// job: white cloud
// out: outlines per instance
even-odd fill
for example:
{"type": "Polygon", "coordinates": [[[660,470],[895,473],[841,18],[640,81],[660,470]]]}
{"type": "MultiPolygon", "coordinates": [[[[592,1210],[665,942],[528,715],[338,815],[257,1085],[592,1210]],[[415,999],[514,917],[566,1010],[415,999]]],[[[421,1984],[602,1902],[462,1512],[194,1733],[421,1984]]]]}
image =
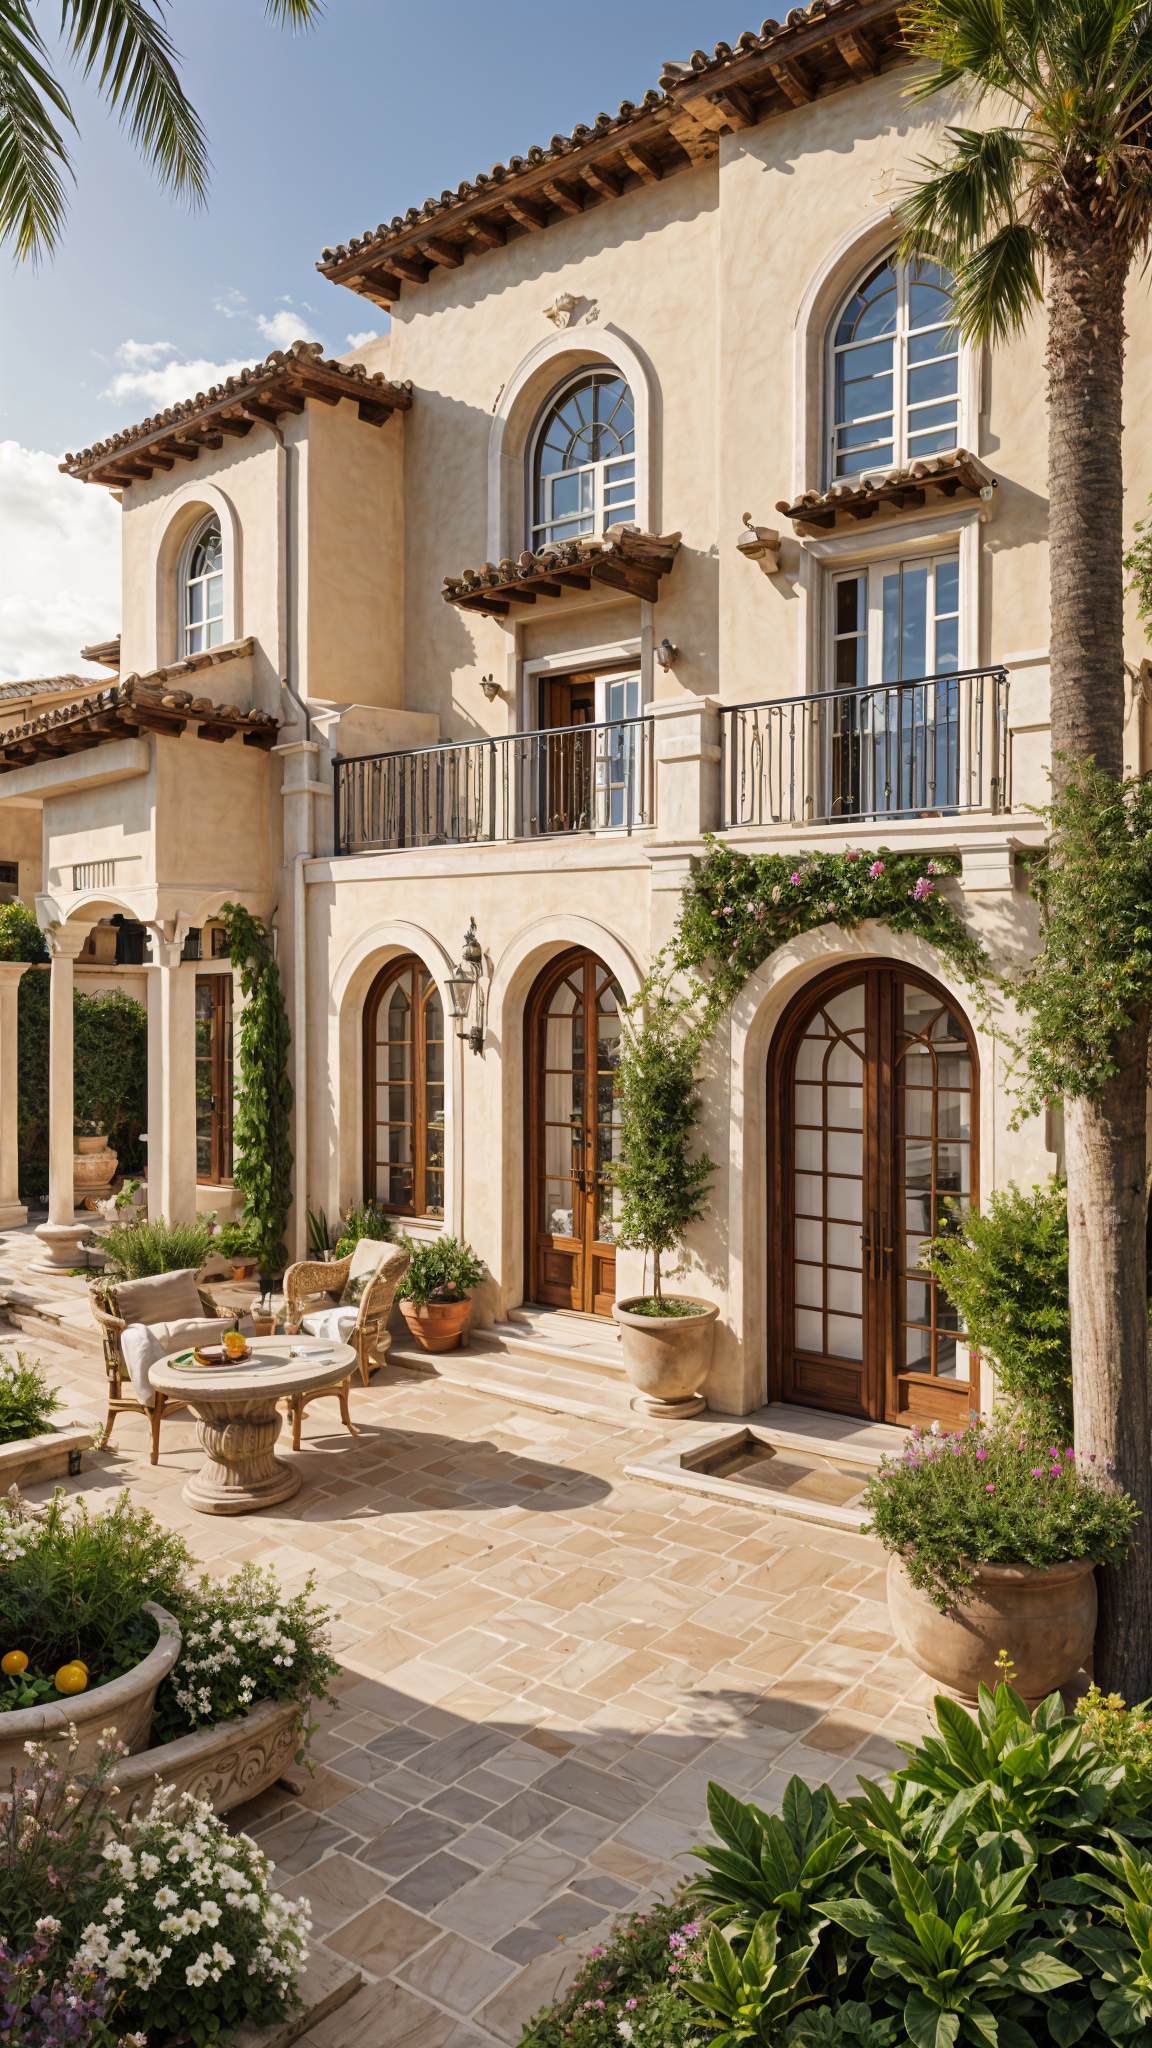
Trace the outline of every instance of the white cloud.
{"type": "Polygon", "coordinates": [[[9,682],[71,672],[110,680],[110,672],[79,661],[80,646],[109,638],[119,630],[121,613],[120,509],[106,488],[83,484],[58,472],[58,455],[25,449],[13,441],[0,442],[0,558],[4,563],[4,594],[0,601],[0,678],[9,682]]]}
{"type": "Polygon", "coordinates": [[[366,330],[362,332],[348,334],[346,338],[349,349],[355,350],[362,348],[377,337],[376,330],[366,330]]]}
{"type": "Polygon", "coordinates": [[[194,397],[238,370],[245,363],[242,357],[223,364],[202,358],[187,360],[164,359],[170,345],[162,343],[143,344],[128,340],[117,348],[116,357],[123,367],[114,374],[108,388],[100,395],[125,408],[124,427],[143,414],[148,415],[194,397]]]}
{"type": "Polygon", "coordinates": [[[161,365],[166,356],[178,353],[175,345],[167,342],[141,343],[131,339],[121,344],[117,351],[117,356],[129,369],[152,368],[161,365]]]}
{"type": "Polygon", "coordinates": [[[308,342],[322,339],[310,323],[302,319],[298,310],[285,310],[269,316],[257,314],[254,321],[270,349],[277,348],[287,349],[295,340],[308,342]]]}

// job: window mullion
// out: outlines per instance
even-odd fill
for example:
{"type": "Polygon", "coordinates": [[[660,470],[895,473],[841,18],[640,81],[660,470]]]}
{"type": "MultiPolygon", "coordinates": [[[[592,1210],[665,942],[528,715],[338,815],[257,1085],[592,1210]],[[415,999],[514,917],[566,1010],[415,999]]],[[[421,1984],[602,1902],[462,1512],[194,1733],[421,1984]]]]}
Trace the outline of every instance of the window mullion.
{"type": "Polygon", "coordinates": [[[419,987],[422,972],[415,966],[412,971],[414,1000],[413,1007],[413,1112],[412,1135],[413,1167],[413,1215],[424,1215],[426,1203],[425,1171],[426,1165],[426,998],[420,998],[419,987]]]}

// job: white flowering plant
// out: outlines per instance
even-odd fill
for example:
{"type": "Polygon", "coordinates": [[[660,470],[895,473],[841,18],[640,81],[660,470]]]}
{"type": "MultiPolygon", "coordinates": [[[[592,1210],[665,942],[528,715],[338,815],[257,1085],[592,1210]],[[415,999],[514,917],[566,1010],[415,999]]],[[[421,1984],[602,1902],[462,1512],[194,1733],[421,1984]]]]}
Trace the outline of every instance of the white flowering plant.
{"type": "Polygon", "coordinates": [[[81,1931],[73,1966],[92,1971],[123,1994],[116,2009],[117,2023],[159,2041],[186,2034],[198,2048],[227,2039],[246,2020],[260,2027],[284,2021],[300,2003],[294,1980],[307,1958],[308,1902],[290,1901],[271,1889],[271,1862],[246,1834],[233,1835],[208,1804],[162,1787],[146,1815],[119,1826],[103,1847],[104,1880],[97,1909],[81,1931]]]}
{"type": "Polygon", "coordinates": [[[195,1590],[184,1597],[180,1614],[184,1642],[180,1658],[158,1695],[153,1741],[168,1741],[196,1728],[245,1714],[258,1700],[299,1701],[301,1708],[301,1757],[314,1729],[307,1710],[311,1699],[330,1699],[329,1683],[340,1667],[330,1652],[329,1610],[313,1598],[314,1580],[310,1574],[301,1593],[286,1598],[275,1574],[249,1563],[223,1583],[204,1576],[195,1590]]]}

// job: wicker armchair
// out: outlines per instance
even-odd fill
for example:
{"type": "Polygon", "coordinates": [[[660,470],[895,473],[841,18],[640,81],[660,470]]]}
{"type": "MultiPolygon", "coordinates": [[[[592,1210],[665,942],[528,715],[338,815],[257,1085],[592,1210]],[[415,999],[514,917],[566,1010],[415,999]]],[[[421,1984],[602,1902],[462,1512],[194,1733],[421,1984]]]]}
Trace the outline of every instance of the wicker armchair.
{"type": "MultiPolygon", "coordinates": [[[[121,1345],[121,1335],[129,1323],[117,1314],[116,1284],[105,1280],[90,1282],[88,1290],[92,1315],[101,1332],[106,1370],[109,1382],[109,1406],[101,1448],[108,1448],[116,1414],[126,1412],[141,1414],[148,1419],[151,1430],[150,1464],[157,1465],[161,1423],[165,1414],[174,1413],[188,1406],[187,1402],[156,1389],[153,1407],[147,1408],[139,1401],[131,1384],[121,1345]]],[[[210,1293],[203,1286],[197,1286],[197,1292],[206,1318],[218,1318],[220,1312],[210,1293]]]]}
{"type": "MultiPolygon", "coordinates": [[[[363,1385],[368,1386],[370,1371],[384,1364],[391,1341],[387,1325],[398,1285],[410,1263],[410,1254],[403,1246],[385,1244],[377,1271],[369,1278],[359,1304],[355,1327],[345,1340],[355,1349],[363,1385]]],[[[342,1292],[349,1276],[353,1257],[334,1262],[300,1262],[288,1268],[284,1277],[285,1315],[290,1322],[301,1317],[318,1294],[342,1292]]],[[[320,1398],[337,1398],[342,1418],[352,1433],[359,1433],[349,1416],[347,1404],[352,1375],[338,1384],[291,1397],[289,1405],[293,1423],[293,1449],[298,1450],[304,1407],[320,1398]]]]}

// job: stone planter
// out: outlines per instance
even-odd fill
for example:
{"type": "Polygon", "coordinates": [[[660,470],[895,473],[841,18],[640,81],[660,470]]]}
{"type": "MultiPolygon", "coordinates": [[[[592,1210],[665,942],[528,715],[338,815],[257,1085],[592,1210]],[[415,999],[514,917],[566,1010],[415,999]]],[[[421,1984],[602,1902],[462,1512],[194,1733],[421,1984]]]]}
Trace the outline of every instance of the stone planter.
{"type": "Polygon", "coordinates": [[[119,1156],[109,1147],[105,1134],[75,1136],[73,1164],[74,1191],[76,1206],[81,1206],[87,1197],[107,1194],[117,1170],[119,1156]]]}
{"type": "Polygon", "coordinates": [[[652,1416],[674,1420],[702,1413],[706,1405],[700,1391],[710,1371],[718,1306],[693,1297],[677,1296],[678,1300],[691,1301],[699,1312],[685,1317],[655,1317],[631,1313],[629,1300],[614,1304],[613,1315],[620,1327],[623,1361],[629,1377],[637,1392],[631,1406],[652,1416]]]}
{"type": "Polygon", "coordinates": [[[51,1425],[47,1433],[39,1436],[12,1440],[0,1445],[0,1496],[15,1484],[22,1489],[41,1480],[65,1477],[80,1470],[79,1458],[94,1444],[94,1423],[61,1423],[51,1425]]]}
{"type": "Polygon", "coordinates": [[[223,1813],[268,1789],[293,1762],[300,1740],[301,1708],[297,1702],[278,1703],[267,1699],[254,1705],[249,1713],[122,1759],[116,1767],[114,1805],[121,1814],[149,1804],[158,1781],[209,1801],[216,1812],[223,1813]]]}
{"type": "Polygon", "coordinates": [[[992,1690],[997,1683],[996,1660],[1002,1650],[1017,1668],[1013,1687],[1031,1707],[1071,1682],[1090,1659],[1096,1623],[1097,1598],[1093,1563],[1085,1559],[1042,1570],[1023,1565],[984,1565],[977,1568],[970,1596],[945,1615],[912,1585],[901,1556],[891,1555],[888,1568],[888,1604],[894,1630],[904,1652],[944,1690],[966,1705],[975,1705],[981,1680],[992,1690]]]}
{"type": "Polygon", "coordinates": [[[443,1353],[463,1346],[472,1305],[469,1299],[459,1302],[430,1302],[418,1305],[408,1297],[397,1303],[407,1327],[422,1348],[430,1353],[443,1353]]]}
{"type": "Polygon", "coordinates": [[[119,1739],[132,1754],[148,1748],[156,1690],[175,1663],[182,1647],[181,1629],[172,1615],[150,1601],[144,1607],[160,1626],[160,1636],[154,1648],[134,1669],[104,1685],[43,1705],[0,1715],[0,1784],[6,1784],[12,1769],[24,1770],[28,1761],[24,1747],[26,1741],[67,1740],[69,1725],[75,1726],[80,1742],[72,1767],[78,1771],[91,1770],[96,1760],[98,1742],[104,1728],[115,1727],[119,1739]]]}

